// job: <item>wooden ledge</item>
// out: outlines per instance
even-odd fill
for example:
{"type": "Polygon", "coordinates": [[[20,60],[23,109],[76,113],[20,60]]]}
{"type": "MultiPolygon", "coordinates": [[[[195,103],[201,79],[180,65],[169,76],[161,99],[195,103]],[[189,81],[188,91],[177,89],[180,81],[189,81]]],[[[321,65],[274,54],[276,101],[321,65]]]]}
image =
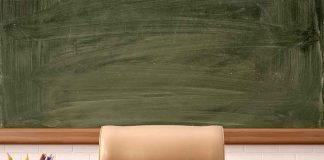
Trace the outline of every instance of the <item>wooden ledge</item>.
{"type": "Polygon", "coordinates": [[[324,129],[224,129],[225,135],[225,143],[228,144],[324,144],[324,129]]]}
{"type": "MultiPolygon", "coordinates": [[[[73,129],[62,128],[56,129],[42,129],[44,128],[34,129],[29,128],[27,129],[20,129],[17,128],[13,129],[0,129],[0,143],[3,144],[98,144],[99,134],[100,128],[86,129],[81,128],[73,129]]],[[[258,129],[237,129],[228,128],[224,129],[225,135],[225,143],[228,144],[324,144],[324,129],[258,129]]]]}

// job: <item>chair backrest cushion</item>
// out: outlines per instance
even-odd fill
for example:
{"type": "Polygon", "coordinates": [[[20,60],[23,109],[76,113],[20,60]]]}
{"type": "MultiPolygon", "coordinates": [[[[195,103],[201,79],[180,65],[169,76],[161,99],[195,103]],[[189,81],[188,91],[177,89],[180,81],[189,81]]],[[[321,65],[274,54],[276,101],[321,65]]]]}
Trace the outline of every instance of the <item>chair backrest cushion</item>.
{"type": "Polygon", "coordinates": [[[220,126],[188,126],[166,125],[150,125],[146,126],[102,126],[100,134],[100,160],[224,160],[224,143],[223,128],[220,126]]]}

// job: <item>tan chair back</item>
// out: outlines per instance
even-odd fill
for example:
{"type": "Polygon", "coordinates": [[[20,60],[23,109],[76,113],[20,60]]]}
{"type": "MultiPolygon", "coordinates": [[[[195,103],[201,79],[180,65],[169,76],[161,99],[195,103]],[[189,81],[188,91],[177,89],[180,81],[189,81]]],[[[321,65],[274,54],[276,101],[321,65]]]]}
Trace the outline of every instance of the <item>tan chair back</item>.
{"type": "Polygon", "coordinates": [[[165,125],[152,125],[148,126],[102,126],[100,134],[100,160],[224,160],[224,143],[223,128],[220,126],[187,126],[165,125]]]}

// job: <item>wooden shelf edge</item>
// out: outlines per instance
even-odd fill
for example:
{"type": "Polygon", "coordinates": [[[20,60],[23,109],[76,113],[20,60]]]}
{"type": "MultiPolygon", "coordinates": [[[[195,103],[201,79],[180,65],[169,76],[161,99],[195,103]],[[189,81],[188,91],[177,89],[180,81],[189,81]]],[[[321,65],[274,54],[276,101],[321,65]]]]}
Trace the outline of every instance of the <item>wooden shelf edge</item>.
{"type": "MultiPolygon", "coordinates": [[[[0,129],[0,143],[3,144],[98,144],[99,135],[100,129],[98,128],[73,128],[75,129],[63,128],[56,129],[38,128],[37,129],[31,128],[26,129],[14,128],[9,129],[0,129]]],[[[324,144],[324,129],[269,129],[265,128],[259,129],[253,129],[239,128],[235,129],[231,128],[224,128],[225,144],[324,144]]]]}
{"type": "Polygon", "coordinates": [[[265,128],[261,129],[232,129],[228,128],[230,129],[224,129],[225,143],[228,144],[324,144],[324,129],[269,129],[265,128]]]}

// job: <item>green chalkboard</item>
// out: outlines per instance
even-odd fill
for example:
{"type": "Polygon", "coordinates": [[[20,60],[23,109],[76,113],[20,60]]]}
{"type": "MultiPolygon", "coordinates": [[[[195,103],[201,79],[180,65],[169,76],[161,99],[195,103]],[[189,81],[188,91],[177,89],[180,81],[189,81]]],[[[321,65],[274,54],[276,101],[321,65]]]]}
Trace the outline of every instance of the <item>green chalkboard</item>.
{"type": "Polygon", "coordinates": [[[323,119],[322,84],[323,14],[322,9],[324,5],[323,0],[0,0],[0,110],[1,127],[9,128],[14,127],[96,127],[109,124],[118,125],[166,124],[208,125],[213,124],[233,127],[256,128],[260,127],[297,128],[322,127],[323,119]]]}

